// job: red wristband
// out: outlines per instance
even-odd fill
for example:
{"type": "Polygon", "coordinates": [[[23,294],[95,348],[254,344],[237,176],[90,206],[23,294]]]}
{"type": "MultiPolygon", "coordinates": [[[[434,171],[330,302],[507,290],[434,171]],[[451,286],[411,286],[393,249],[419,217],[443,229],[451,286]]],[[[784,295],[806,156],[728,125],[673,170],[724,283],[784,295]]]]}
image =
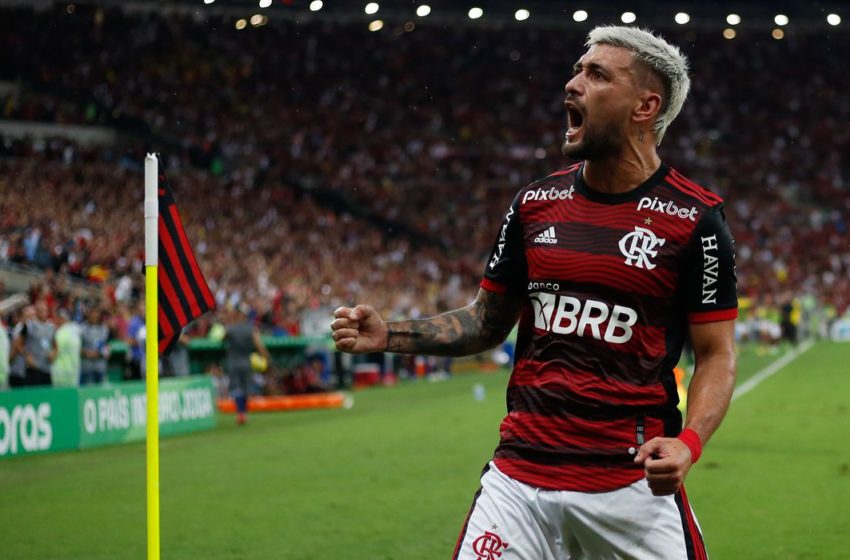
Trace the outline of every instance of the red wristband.
{"type": "Polygon", "coordinates": [[[678,438],[688,447],[691,452],[691,463],[694,464],[699,460],[702,452],[702,444],[699,435],[692,429],[686,428],[679,434],[678,438]]]}

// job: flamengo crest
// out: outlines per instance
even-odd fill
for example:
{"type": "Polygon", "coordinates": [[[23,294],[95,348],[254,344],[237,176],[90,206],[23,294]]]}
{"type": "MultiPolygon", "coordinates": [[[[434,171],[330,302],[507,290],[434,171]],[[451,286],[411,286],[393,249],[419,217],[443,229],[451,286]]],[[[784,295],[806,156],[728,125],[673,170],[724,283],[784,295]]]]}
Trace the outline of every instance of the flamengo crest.
{"type": "Polygon", "coordinates": [[[658,237],[650,230],[639,226],[635,226],[635,231],[627,234],[619,241],[619,247],[623,255],[626,257],[625,264],[639,268],[644,268],[650,271],[657,266],[649,260],[657,256],[657,252],[656,248],[664,245],[666,240],[658,237]]]}
{"type": "Polygon", "coordinates": [[[477,556],[477,560],[496,560],[502,556],[503,549],[508,547],[508,543],[504,542],[497,534],[485,530],[485,533],[474,540],[472,544],[473,551],[477,556]]]}

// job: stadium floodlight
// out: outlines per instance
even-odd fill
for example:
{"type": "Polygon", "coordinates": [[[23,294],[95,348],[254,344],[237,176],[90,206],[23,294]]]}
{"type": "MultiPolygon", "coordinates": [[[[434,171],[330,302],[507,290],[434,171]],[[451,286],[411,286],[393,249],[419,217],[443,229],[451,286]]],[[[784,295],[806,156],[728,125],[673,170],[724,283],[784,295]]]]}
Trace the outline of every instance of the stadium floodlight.
{"type": "Polygon", "coordinates": [[[310,3],[309,7],[310,11],[316,12],[317,11],[321,10],[323,6],[323,4],[322,0],[314,0],[310,3]]]}
{"type": "Polygon", "coordinates": [[[515,12],[515,19],[518,21],[522,21],[526,20],[530,17],[530,13],[529,10],[525,9],[520,9],[515,12]]]}
{"type": "Polygon", "coordinates": [[[582,22],[587,20],[588,18],[588,12],[585,10],[578,10],[573,13],[572,17],[575,22],[582,22]]]}
{"type": "Polygon", "coordinates": [[[772,32],[771,35],[774,39],[779,40],[783,39],[785,34],[783,30],[779,28],[775,28],[772,32]]]}
{"type": "Polygon", "coordinates": [[[267,8],[271,6],[272,4],[272,0],[259,0],[259,7],[262,8],[267,8]]]}
{"type": "Polygon", "coordinates": [[[842,20],[840,16],[839,15],[834,13],[830,13],[829,15],[828,13],[827,20],[828,24],[832,26],[836,26],[840,24],[842,20]]]}
{"type": "Polygon", "coordinates": [[[483,11],[484,10],[479,7],[474,7],[469,10],[468,15],[469,19],[478,19],[482,17],[483,15],[483,11]]]}
{"type": "Polygon", "coordinates": [[[676,23],[682,25],[687,24],[690,20],[690,15],[684,12],[680,12],[675,15],[674,19],[676,23]]]}
{"type": "Polygon", "coordinates": [[[729,25],[737,25],[741,23],[742,19],[740,15],[733,13],[727,15],[726,20],[729,25]]]}
{"type": "Polygon", "coordinates": [[[621,14],[621,21],[624,23],[628,24],[633,23],[636,21],[636,14],[632,12],[628,11],[621,14]]]}
{"type": "Polygon", "coordinates": [[[383,20],[378,19],[373,21],[369,23],[368,27],[369,31],[373,32],[378,31],[383,28],[384,24],[383,20]]]}
{"type": "Polygon", "coordinates": [[[208,5],[213,3],[216,1],[214,0],[204,0],[204,3],[208,5]]]}
{"type": "Polygon", "coordinates": [[[723,37],[728,40],[734,39],[736,36],[736,31],[732,28],[726,28],[723,32],[723,37]]]}
{"type": "Polygon", "coordinates": [[[430,14],[431,12],[431,7],[428,5],[425,4],[418,6],[416,11],[416,15],[420,17],[424,17],[430,14]]]}
{"type": "Polygon", "coordinates": [[[366,14],[371,15],[377,13],[379,9],[379,5],[378,4],[374,2],[370,2],[365,6],[364,10],[366,14]]]}
{"type": "Polygon", "coordinates": [[[235,29],[238,30],[242,30],[246,28],[247,26],[247,20],[243,18],[239,19],[235,22],[235,29]]]}
{"type": "Polygon", "coordinates": [[[779,14],[775,16],[774,20],[776,24],[776,25],[781,26],[787,25],[789,22],[789,17],[783,14],[779,14]]]}
{"type": "Polygon", "coordinates": [[[267,17],[263,15],[259,14],[255,14],[250,18],[250,22],[252,26],[257,27],[264,26],[267,22],[267,17]]]}

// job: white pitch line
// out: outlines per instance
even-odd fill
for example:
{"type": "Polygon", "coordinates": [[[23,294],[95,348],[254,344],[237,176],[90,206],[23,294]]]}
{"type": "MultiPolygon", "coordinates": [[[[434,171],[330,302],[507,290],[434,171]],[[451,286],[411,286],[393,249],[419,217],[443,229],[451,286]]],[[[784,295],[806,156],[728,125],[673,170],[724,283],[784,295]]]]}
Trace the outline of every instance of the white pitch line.
{"type": "Polygon", "coordinates": [[[810,349],[815,343],[811,340],[807,340],[798,347],[790,351],[761,370],[739,386],[733,391],[732,401],[746,394],[755,388],[763,381],[772,376],[801,355],[810,349]]]}

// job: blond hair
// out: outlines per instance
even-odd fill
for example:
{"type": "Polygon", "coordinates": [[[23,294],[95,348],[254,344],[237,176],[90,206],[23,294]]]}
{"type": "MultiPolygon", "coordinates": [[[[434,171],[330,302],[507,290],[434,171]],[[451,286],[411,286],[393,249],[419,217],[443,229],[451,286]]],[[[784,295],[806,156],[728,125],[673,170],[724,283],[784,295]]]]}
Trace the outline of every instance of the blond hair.
{"type": "Polygon", "coordinates": [[[649,31],[634,27],[620,26],[599,26],[590,31],[586,44],[588,47],[598,44],[603,44],[623,48],[632,52],[635,59],[645,65],[661,79],[665,90],[661,108],[652,127],[657,139],[656,143],[660,144],[666,130],[680,112],[690,89],[689,67],[688,60],[677,47],[649,31]]]}

